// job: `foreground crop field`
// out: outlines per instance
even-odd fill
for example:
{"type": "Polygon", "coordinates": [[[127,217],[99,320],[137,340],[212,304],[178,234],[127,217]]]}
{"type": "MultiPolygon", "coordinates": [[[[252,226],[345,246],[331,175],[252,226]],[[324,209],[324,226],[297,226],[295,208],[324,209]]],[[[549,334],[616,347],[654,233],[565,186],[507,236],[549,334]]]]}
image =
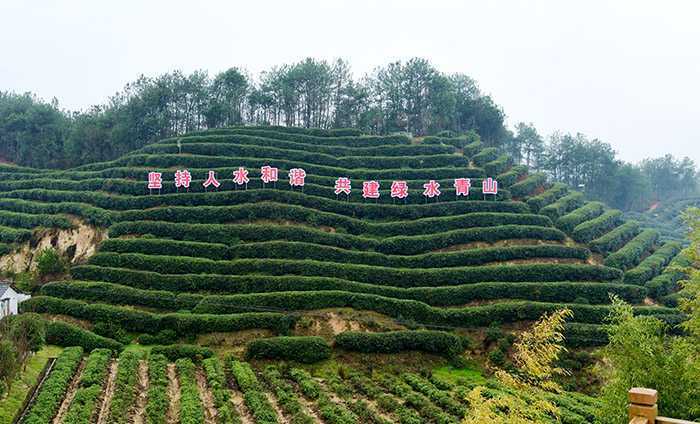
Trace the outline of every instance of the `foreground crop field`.
{"type": "MultiPolygon", "coordinates": [[[[425,374],[411,368],[370,370],[358,365],[345,365],[340,368],[308,367],[261,363],[253,364],[233,359],[208,358],[203,360],[179,359],[172,363],[163,355],[127,349],[115,359],[107,349],[97,349],[84,355],[81,348],[72,347],[64,350],[57,359],[55,365],[22,417],[21,423],[222,423],[426,423],[459,423],[466,410],[464,397],[476,384],[485,384],[494,395],[505,389],[496,382],[465,378],[447,373],[425,374]]],[[[597,405],[594,399],[572,393],[563,393],[547,399],[559,406],[563,423],[590,423],[597,405]]]]}

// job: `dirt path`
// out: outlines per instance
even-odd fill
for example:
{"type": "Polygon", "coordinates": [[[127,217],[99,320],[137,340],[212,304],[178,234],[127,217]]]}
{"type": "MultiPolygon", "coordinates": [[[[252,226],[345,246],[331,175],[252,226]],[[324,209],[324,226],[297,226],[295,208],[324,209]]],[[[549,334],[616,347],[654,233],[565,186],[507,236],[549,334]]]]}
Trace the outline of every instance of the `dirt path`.
{"type": "Polygon", "coordinates": [[[61,424],[65,415],[66,414],[75,395],[78,388],[82,372],[85,366],[85,359],[83,359],[80,364],[73,377],[65,395],[62,402],[57,414],[53,420],[53,424],[61,424]]]}
{"type": "Polygon", "coordinates": [[[133,418],[132,419],[134,424],[145,424],[145,414],[148,396],[149,381],[148,368],[148,362],[142,359],[139,363],[137,388],[138,392],[133,418]]]}
{"type": "Polygon", "coordinates": [[[114,394],[116,377],[118,366],[118,362],[114,359],[110,365],[110,366],[106,387],[104,395],[98,416],[97,424],[106,424],[113,395],[114,394]]]}
{"type": "Polygon", "coordinates": [[[229,381],[230,395],[231,402],[238,413],[240,415],[242,424],[254,424],[254,420],[245,404],[242,394],[239,390],[233,388],[233,385],[231,381],[229,381]]]}
{"type": "Polygon", "coordinates": [[[205,424],[217,424],[217,417],[218,413],[216,408],[213,395],[208,386],[206,378],[203,371],[198,368],[196,374],[196,379],[200,396],[204,410],[204,420],[205,424]]]}
{"type": "Polygon", "coordinates": [[[306,413],[313,418],[314,422],[321,423],[323,422],[320,417],[316,410],[313,406],[311,401],[306,398],[300,393],[296,389],[299,401],[306,413]]]}
{"type": "Polygon", "coordinates": [[[175,365],[176,364],[172,363],[167,365],[167,372],[169,381],[168,390],[168,396],[170,400],[170,405],[166,419],[169,424],[179,424],[180,397],[181,393],[175,365]]]}

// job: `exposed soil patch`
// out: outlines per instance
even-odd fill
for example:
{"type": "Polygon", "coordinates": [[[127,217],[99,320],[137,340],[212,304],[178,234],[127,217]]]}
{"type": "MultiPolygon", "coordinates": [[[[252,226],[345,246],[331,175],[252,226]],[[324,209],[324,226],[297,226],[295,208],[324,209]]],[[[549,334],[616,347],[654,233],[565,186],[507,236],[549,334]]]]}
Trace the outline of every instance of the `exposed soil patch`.
{"type": "Polygon", "coordinates": [[[449,252],[492,247],[507,247],[529,245],[554,244],[564,244],[564,243],[552,240],[545,241],[536,239],[508,239],[506,240],[500,240],[492,243],[482,242],[474,242],[454,245],[439,249],[434,250],[431,252],[449,252]]]}
{"type": "MultiPolygon", "coordinates": [[[[230,400],[234,407],[235,411],[237,411],[240,416],[242,424],[255,424],[253,419],[247,407],[246,406],[241,392],[232,388],[230,394],[231,395],[230,400]]],[[[229,382],[229,386],[231,387],[233,383],[229,382]]]]}
{"type": "Polygon", "coordinates": [[[137,394],[136,403],[132,420],[136,424],[145,424],[145,416],[149,386],[148,363],[144,360],[139,361],[137,394]]]}
{"type": "Polygon", "coordinates": [[[217,416],[218,414],[216,409],[213,395],[208,386],[205,375],[201,369],[197,369],[196,378],[198,389],[204,410],[204,422],[207,424],[217,424],[217,416]]]}
{"type": "Polygon", "coordinates": [[[500,261],[488,262],[487,265],[508,264],[535,264],[539,263],[554,264],[583,264],[588,262],[584,259],[572,258],[550,258],[542,257],[540,258],[516,259],[504,261],[500,261]]]}
{"type": "Polygon", "coordinates": [[[166,420],[169,424],[175,424],[179,423],[179,419],[180,401],[181,393],[177,374],[175,364],[172,363],[167,365],[167,373],[169,381],[168,388],[168,396],[170,400],[170,405],[167,413],[166,420]]]}
{"type": "Polygon", "coordinates": [[[56,416],[54,417],[53,424],[59,424],[63,422],[63,419],[69,408],[75,396],[79,384],[83,369],[85,365],[85,360],[83,359],[74,375],[63,400],[56,416]]]}
{"type": "Polygon", "coordinates": [[[266,391],[264,393],[270,403],[275,411],[277,415],[278,422],[281,424],[289,424],[289,421],[280,408],[275,397],[272,396],[272,394],[266,391]]]}
{"type": "Polygon", "coordinates": [[[110,365],[109,372],[107,378],[107,382],[106,387],[98,415],[97,424],[106,424],[109,413],[109,410],[114,393],[116,380],[116,376],[118,367],[118,362],[114,359],[110,365]]]}

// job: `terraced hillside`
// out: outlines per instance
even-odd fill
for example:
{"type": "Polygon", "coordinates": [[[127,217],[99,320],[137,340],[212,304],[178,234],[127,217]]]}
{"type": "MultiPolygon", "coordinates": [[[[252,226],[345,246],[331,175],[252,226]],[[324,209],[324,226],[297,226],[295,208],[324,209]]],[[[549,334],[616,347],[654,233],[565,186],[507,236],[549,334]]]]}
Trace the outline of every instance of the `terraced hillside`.
{"type": "Polygon", "coordinates": [[[569,343],[581,345],[602,344],[605,340],[598,326],[607,314],[610,293],[637,305],[637,313],[661,315],[668,320],[681,319],[674,309],[653,305],[654,298],[673,292],[675,281],[658,290],[647,287],[681,249],[675,243],[660,243],[656,231],[643,231],[633,222],[624,222],[622,214],[557,184],[548,187],[542,174],[531,174],[494,150],[461,138],[428,137],[417,141],[404,136],[363,136],[352,130],[330,131],[248,127],[216,130],[160,141],[112,162],[92,164],[61,172],[4,166],[0,169],[0,238],[7,253],[50,240],[80,262],[71,269],[72,280],[47,283],[23,308],[92,327],[95,323],[111,323],[135,334],[153,334],[172,329],[180,338],[263,329],[259,334],[308,334],[328,325],[332,334],[348,329],[373,330],[420,327],[465,331],[498,322],[504,324],[534,320],[544,312],[568,306],[575,316],[568,328],[569,343]],[[56,235],[80,225],[91,227],[97,240],[107,233],[96,254],[68,242],[58,244],[56,235]],[[279,182],[263,184],[259,175],[263,166],[279,167],[279,182]],[[379,198],[365,200],[361,194],[363,181],[379,182],[379,198]],[[390,196],[392,182],[406,180],[409,196],[400,200],[390,196]],[[289,187],[288,171],[305,169],[305,186],[289,187]],[[335,194],[334,185],[339,176],[352,180],[352,194],[335,194]],[[188,170],[193,180],[187,190],[172,181],[177,170],[188,170]],[[470,178],[472,187],[468,196],[455,195],[455,179],[470,178]],[[498,196],[482,193],[482,180],[492,177],[500,184],[498,196]],[[430,179],[440,183],[441,196],[423,197],[424,186],[430,179]],[[147,189],[148,173],[162,172],[162,189],[147,189]],[[233,174],[243,166],[249,171],[247,183],[235,184],[233,174]],[[203,187],[210,171],[214,171],[221,186],[203,187]],[[345,311],[343,322],[337,325],[338,311],[345,311]]]}

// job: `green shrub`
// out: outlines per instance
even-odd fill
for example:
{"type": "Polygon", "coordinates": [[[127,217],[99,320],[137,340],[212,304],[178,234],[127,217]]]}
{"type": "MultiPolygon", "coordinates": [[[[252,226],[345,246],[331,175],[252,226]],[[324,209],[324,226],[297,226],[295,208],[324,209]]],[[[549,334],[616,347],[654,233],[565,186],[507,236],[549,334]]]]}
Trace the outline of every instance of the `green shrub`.
{"type": "Polygon", "coordinates": [[[60,346],[79,346],[87,351],[102,348],[109,349],[116,352],[123,350],[123,345],[115,340],[100,336],[92,332],[62,321],[51,321],[47,323],[47,334],[46,339],[48,344],[60,346]]]}
{"type": "Polygon", "coordinates": [[[172,362],[184,358],[198,363],[205,359],[212,357],[214,353],[211,349],[202,346],[185,344],[179,344],[175,345],[161,345],[153,346],[150,353],[162,355],[172,362]]]}
{"type": "Polygon", "coordinates": [[[335,339],[335,345],[345,350],[367,353],[395,353],[403,351],[422,351],[452,357],[461,354],[467,346],[465,340],[459,336],[440,331],[417,330],[419,331],[395,331],[383,333],[348,332],[338,334],[335,339]]]}
{"type": "Polygon", "coordinates": [[[167,373],[168,360],[165,356],[157,354],[151,353],[148,360],[149,378],[149,386],[147,398],[146,412],[147,422],[150,424],[166,424],[168,411],[170,406],[170,401],[168,392],[169,380],[167,373]]]}
{"type": "Polygon", "coordinates": [[[681,250],[681,244],[674,242],[667,242],[660,248],[641,262],[638,266],[629,270],[625,273],[624,280],[626,283],[639,284],[643,284],[660,274],[663,270],[681,250]]]}
{"type": "Polygon", "coordinates": [[[256,423],[263,424],[277,424],[277,416],[275,411],[263,391],[262,387],[249,364],[233,360],[230,363],[231,373],[243,394],[246,405],[254,418],[256,423]]]}
{"type": "Polygon", "coordinates": [[[544,215],[555,221],[561,216],[582,206],[584,202],[584,195],[579,192],[572,192],[560,198],[554,202],[542,207],[539,211],[539,213],[544,215]]]}
{"type": "Polygon", "coordinates": [[[539,187],[543,186],[546,182],[546,175],[540,173],[536,173],[530,175],[525,179],[514,184],[510,187],[511,195],[517,198],[521,198],[529,195],[535,191],[539,187]]]}
{"type": "Polygon", "coordinates": [[[568,193],[568,185],[561,183],[555,183],[550,188],[539,194],[531,197],[527,199],[527,203],[533,213],[537,213],[544,207],[556,201],[568,193]]]}
{"type": "Polygon", "coordinates": [[[513,185],[517,182],[522,178],[526,176],[528,172],[527,166],[521,165],[514,165],[506,172],[498,175],[496,179],[499,183],[499,187],[509,187],[513,185]]]}
{"type": "Polygon", "coordinates": [[[622,212],[618,210],[611,210],[599,216],[576,226],[571,233],[572,238],[578,242],[583,243],[589,242],[601,236],[622,223],[622,212]]]}
{"type": "Polygon", "coordinates": [[[179,379],[181,397],[180,398],[179,422],[183,424],[199,424],[204,422],[204,412],[202,402],[199,395],[199,391],[195,375],[196,371],[195,366],[191,360],[187,358],[181,358],[176,361],[176,368],[179,379]]]}
{"type": "Polygon", "coordinates": [[[129,422],[129,415],[128,411],[132,408],[136,399],[139,363],[142,358],[140,352],[130,351],[127,350],[121,353],[118,359],[118,367],[115,382],[114,393],[110,407],[108,423],[113,424],[125,424],[129,422]]]}
{"type": "Polygon", "coordinates": [[[140,344],[145,345],[166,345],[175,344],[177,341],[177,334],[172,330],[163,330],[154,335],[148,334],[143,334],[139,336],[138,340],[140,344]]]}
{"type": "Polygon", "coordinates": [[[32,231],[25,229],[17,229],[8,227],[0,226],[0,242],[5,243],[20,243],[29,240],[32,236],[32,231]]]}
{"type": "Polygon", "coordinates": [[[605,254],[616,251],[623,247],[626,243],[639,234],[640,230],[638,221],[629,221],[598,238],[593,240],[589,244],[591,250],[598,253],[605,254]]]}
{"type": "Polygon", "coordinates": [[[492,148],[487,148],[483,149],[478,153],[472,157],[472,160],[476,166],[482,166],[489,162],[496,160],[499,156],[499,152],[497,148],[490,147],[492,148]]]}
{"type": "Polygon", "coordinates": [[[37,260],[37,275],[41,278],[51,275],[62,274],[66,272],[67,268],[66,260],[53,248],[45,248],[38,253],[37,260]]]}
{"type": "MultiPolygon", "coordinates": [[[[439,286],[494,281],[545,281],[555,275],[558,279],[580,281],[590,280],[603,281],[621,278],[619,271],[604,267],[585,264],[506,264],[464,267],[421,269],[402,269],[306,260],[302,261],[279,259],[244,259],[229,261],[214,261],[202,258],[177,257],[134,254],[115,254],[101,253],[93,256],[91,263],[98,266],[124,268],[174,274],[204,273],[209,274],[232,275],[249,274],[326,276],[379,285],[402,287],[439,286]]],[[[45,293],[54,293],[59,288],[63,290],[69,288],[64,284],[56,283],[43,289],[45,293]]],[[[159,302],[158,296],[154,296],[154,302],[159,302]]]]}
{"type": "Polygon", "coordinates": [[[643,231],[619,250],[609,255],[604,262],[606,266],[614,267],[619,269],[626,270],[638,264],[641,260],[642,256],[652,248],[658,240],[659,234],[656,230],[648,229],[643,231]]]}
{"type": "Polygon", "coordinates": [[[322,337],[303,336],[301,337],[280,337],[256,339],[248,344],[246,355],[247,359],[274,359],[291,360],[303,363],[315,363],[329,358],[331,354],[331,348],[322,337]]]}
{"type": "Polygon", "coordinates": [[[505,155],[502,155],[494,160],[484,164],[483,168],[487,176],[496,176],[508,170],[511,166],[512,162],[509,156],[505,155]]]}
{"type": "Polygon", "coordinates": [[[36,398],[24,418],[23,423],[32,424],[45,424],[51,422],[57,413],[75,373],[79,366],[83,355],[83,349],[79,347],[70,347],[63,350],[57,359],[49,375],[42,385],[36,398]]]}
{"type": "Polygon", "coordinates": [[[573,231],[575,227],[584,222],[598,217],[604,213],[605,209],[605,205],[600,202],[589,202],[583,206],[559,218],[556,222],[556,226],[564,232],[569,233],[573,231]]]}

